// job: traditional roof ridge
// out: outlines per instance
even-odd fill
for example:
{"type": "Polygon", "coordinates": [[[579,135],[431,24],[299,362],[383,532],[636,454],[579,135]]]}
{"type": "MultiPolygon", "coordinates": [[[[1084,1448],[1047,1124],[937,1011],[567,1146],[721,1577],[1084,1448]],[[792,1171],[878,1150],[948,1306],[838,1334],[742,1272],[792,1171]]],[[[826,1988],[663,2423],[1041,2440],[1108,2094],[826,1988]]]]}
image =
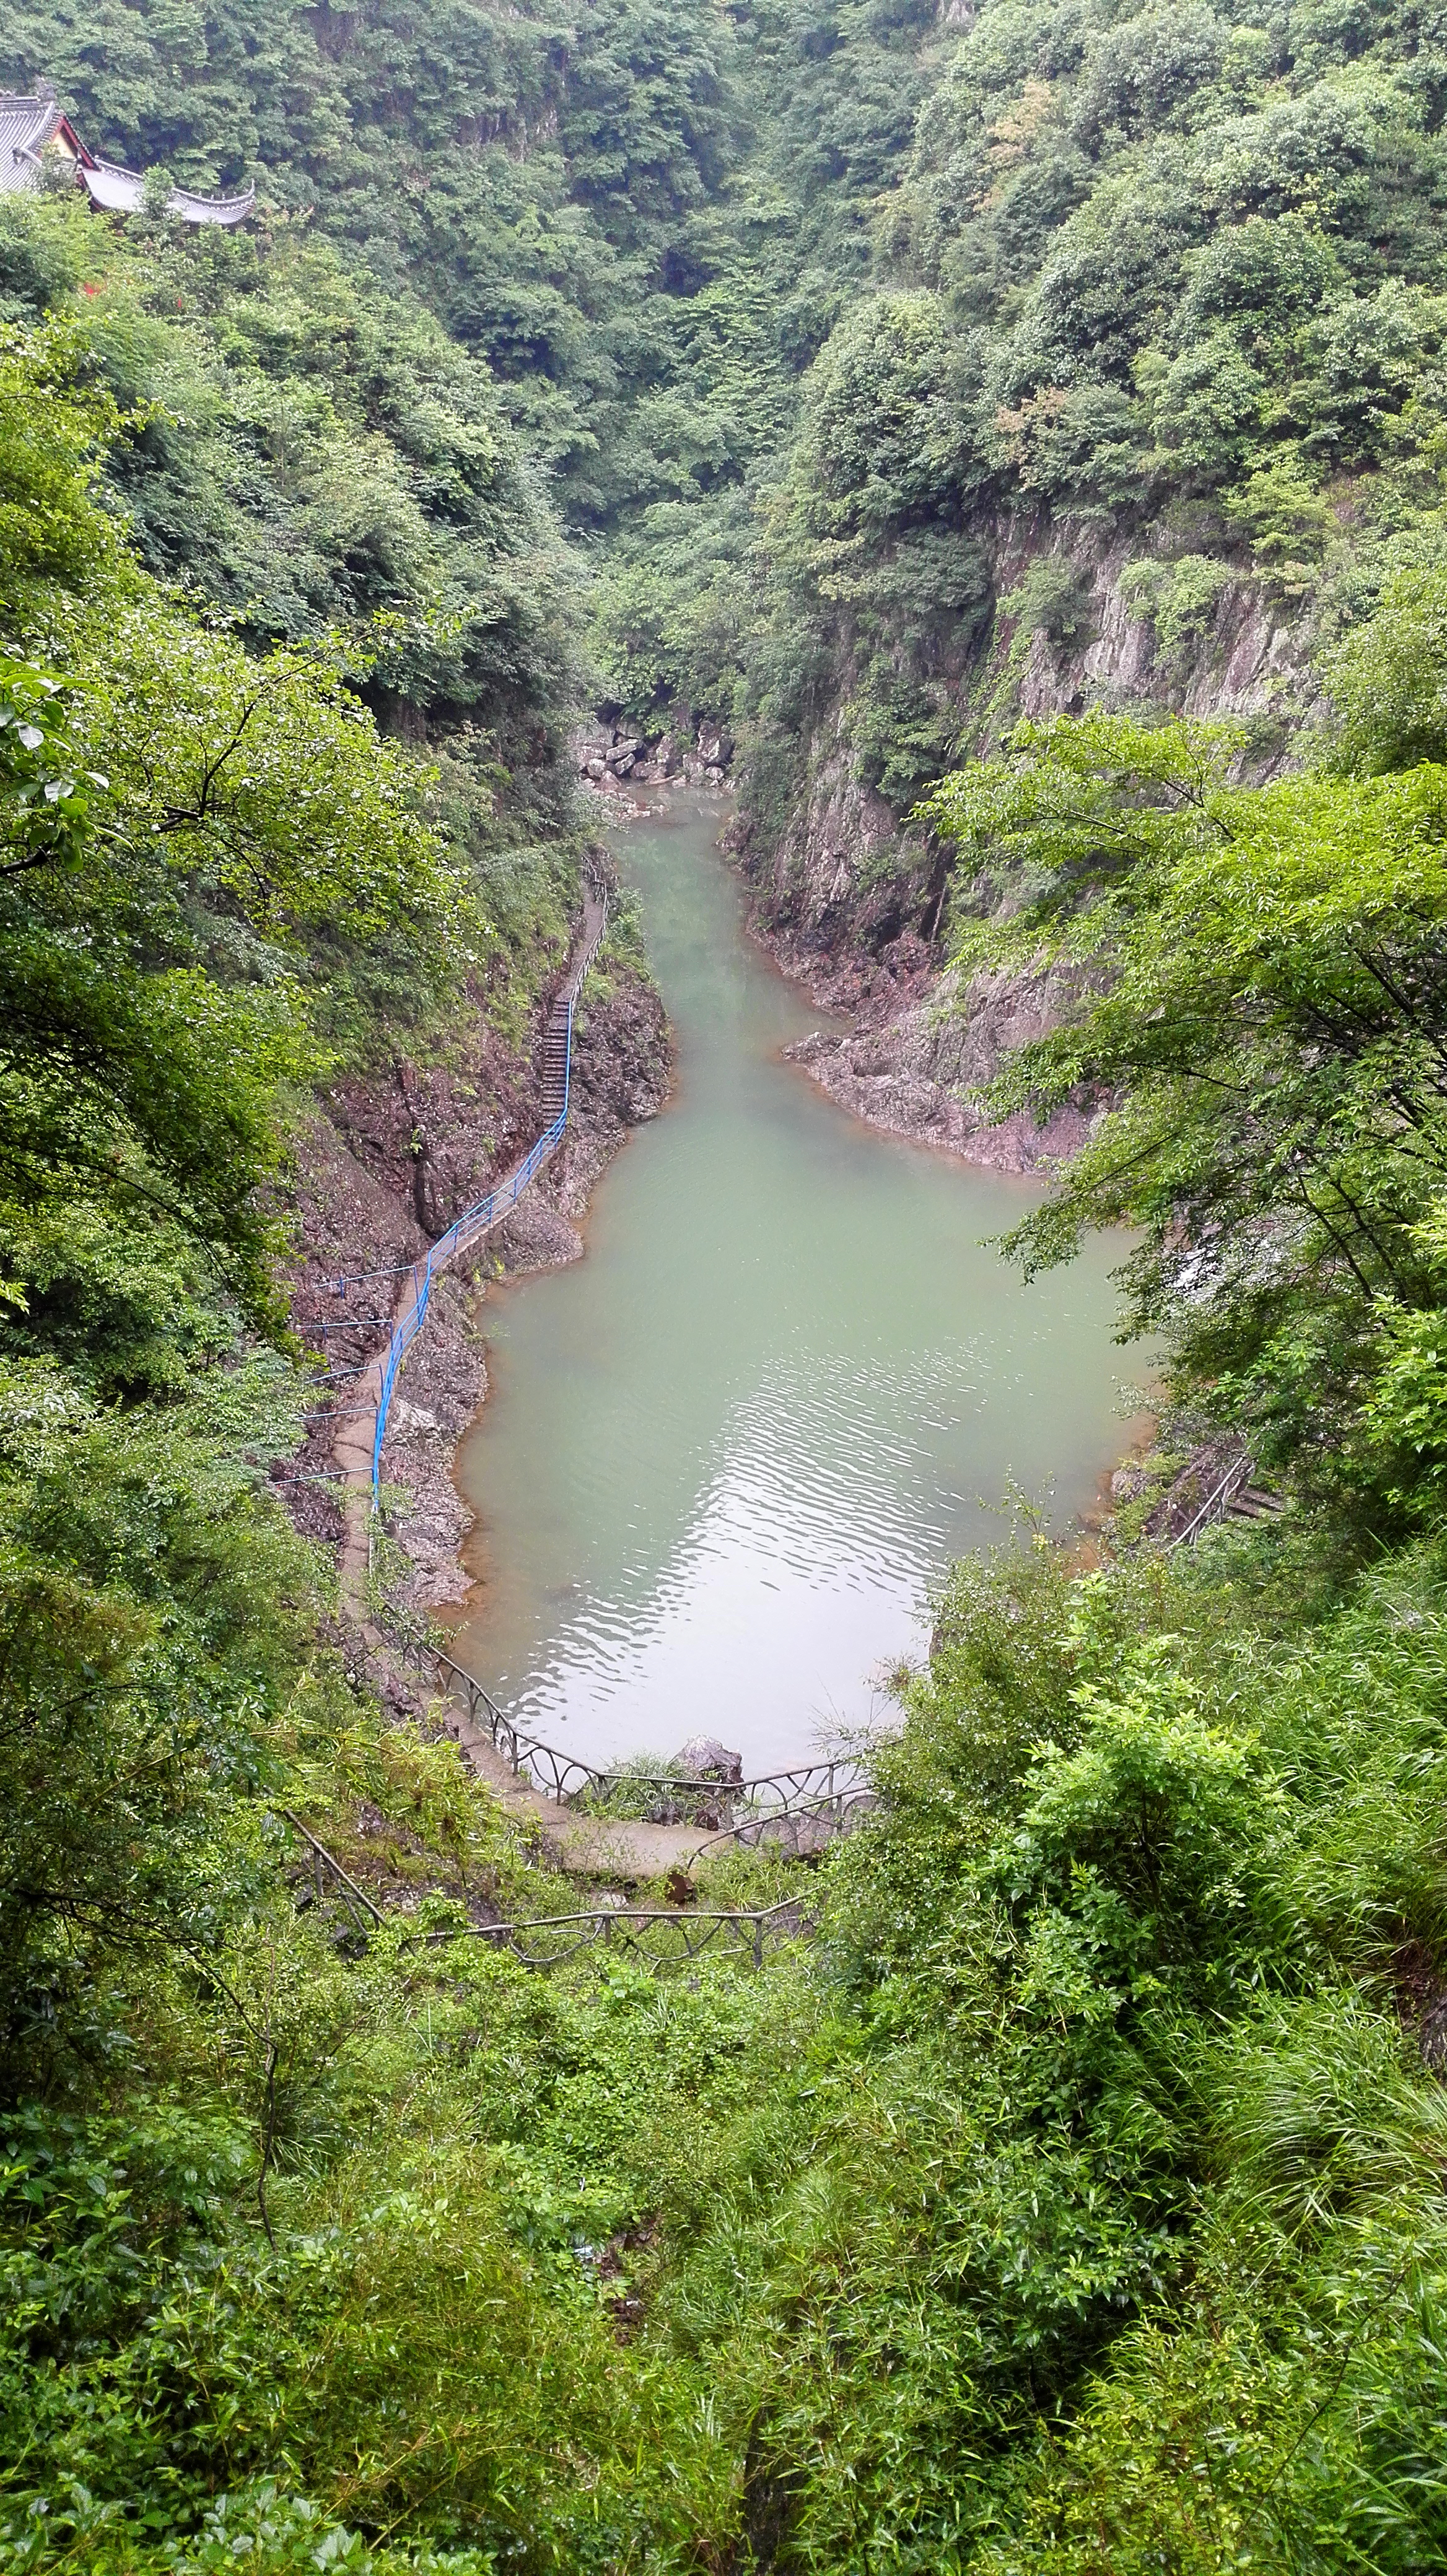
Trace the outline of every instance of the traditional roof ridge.
{"type": "MultiPolygon", "coordinates": [[[[10,167],[23,163],[40,170],[42,150],[62,137],[70,154],[81,164],[88,164],[92,158],[79,139],[69,119],[49,88],[33,92],[0,92],[0,151],[7,142],[10,146],[10,167]]],[[[22,187],[30,183],[23,179],[19,183],[22,187]]],[[[0,173],[0,187],[6,183],[0,173]]]]}
{"type": "MultiPolygon", "coordinates": [[[[94,207],[113,214],[140,211],[147,186],[146,174],[88,151],[47,84],[34,92],[0,91],[0,192],[32,190],[41,184],[42,154],[62,139],[76,176],[94,207]]],[[[233,227],[246,219],[256,205],[255,185],[224,195],[211,195],[173,182],[166,200],[167,211],[193,224],[233,227]]]]}
{"type": "Polygon", "coordinates": [[[110,172],[137,182],[144,187],[146,174],[102,155],[93,155],[92,166],[99,170],[110,172]]]}

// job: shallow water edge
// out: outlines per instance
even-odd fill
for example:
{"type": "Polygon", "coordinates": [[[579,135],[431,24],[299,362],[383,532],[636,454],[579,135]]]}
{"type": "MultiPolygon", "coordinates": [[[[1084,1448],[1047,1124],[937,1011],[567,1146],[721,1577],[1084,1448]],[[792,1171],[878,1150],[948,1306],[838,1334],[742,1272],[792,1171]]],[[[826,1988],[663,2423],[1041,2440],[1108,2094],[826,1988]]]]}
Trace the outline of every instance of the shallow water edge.
{"type": "Polygon", "coordinates": [[[1093,1245],[1077,1266],[1027,1288],[981,1239],[1013,1224],[1040,1184],[980,1170],[862,1126],[780,1058],[820,1017],[743,934],[741,887],[716,851],[717,809],[677,799],[663,815],[615,836],[623,877],[640,888],[653,960],[678,1039],[678,1070],[671,1105],[602,1176],[591,1208],[586,1262],[508,1287],[488,1302],[490,1400],[460,1448],[458,1479],[477,1520],[466,1554],[478,1583],[457,1648],[524,1725],[591,1759],[670,1753],[691,1734],[718,1734],[757,1769],[804,1758],[877,1712],[881,1672],[926,1644],[929,1594],[952,1558],[997,1536],[1011,1486],[1044,1497],[1058,1529],[1090,1505],[1123,1440],[1112,1339],[1111,1246],[1093,1245]]]}

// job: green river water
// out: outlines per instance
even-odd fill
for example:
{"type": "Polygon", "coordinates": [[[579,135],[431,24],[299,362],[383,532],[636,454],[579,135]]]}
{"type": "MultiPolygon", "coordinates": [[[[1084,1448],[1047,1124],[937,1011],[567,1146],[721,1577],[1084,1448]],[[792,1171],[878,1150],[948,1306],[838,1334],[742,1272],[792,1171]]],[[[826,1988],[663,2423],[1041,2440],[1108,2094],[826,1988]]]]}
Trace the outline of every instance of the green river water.
{"type": "Polygon", "coordinates": [[[460,1653],[525,1727],[586,1758],[673,1752],[692,1734],[711,1733],[743,1753],[746,1773],[800,1760],[881,1712],[881,1671],[925,1648],[929,1593],[951,1558],[1003,1534],[998,1511],[1012,1481],[1048,1503],[1057,1527],[1089,1504],[1122,1439],[1120,1384],[1133,1359],[1111,1343],[1113,1245],[1027,1287],[982,1239],[1018,1220],[1034,1188],[880,1136],[835,1107],[779,1050],[821,1018],[741,935],[739,889],[716,850],[717,813],[683,799],[615,839],[621,874],[641,892],[650,953],[678,1040],[677,1091],[666,1113],[633,1136],[595,1191],[583,1262],[496,1290],[488,1306],[490,1395],[460,1454],[459,1483],[479,1516],[468,1559],[479,1580],[460,1653]]]}

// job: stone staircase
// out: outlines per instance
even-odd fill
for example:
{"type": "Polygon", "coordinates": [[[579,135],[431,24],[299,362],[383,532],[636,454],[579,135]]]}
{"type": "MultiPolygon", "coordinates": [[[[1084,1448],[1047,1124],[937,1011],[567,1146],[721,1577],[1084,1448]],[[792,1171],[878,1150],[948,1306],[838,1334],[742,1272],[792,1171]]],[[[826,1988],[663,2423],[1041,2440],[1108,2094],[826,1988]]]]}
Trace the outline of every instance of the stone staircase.
{"type": "Polygon", "coordinates": [[[568,1092],[570,1045],[570,1015],[568,997],[564,994],[554,1005],[543,1039],[541,1062],[541,1089],[544,1126],[551,1126],[564,1110],[568,1092]]]}
{"type": "Polygon", "coordinates": [[[1225,1521],[1267,1523],[1278,1517],[1286,1508],[1283,1498],[1254,1480],[1253,1459],[1243,1447],[1221,1468],[1219,1462],[1209,1471],[1213,1480],[1202,1496],[1203,1473],[1200,1459],[1186,1469],[1162,1507],[1163,1521],[1159,1531],[1171,1548],[1192,1544],[1204,1529],[1225,1521]],[[1190,1516],[1179,1527],[1170,1527],[1172,1514],[1183,1506],[1174,1500],[1184,1487],[1190,1516]]]}

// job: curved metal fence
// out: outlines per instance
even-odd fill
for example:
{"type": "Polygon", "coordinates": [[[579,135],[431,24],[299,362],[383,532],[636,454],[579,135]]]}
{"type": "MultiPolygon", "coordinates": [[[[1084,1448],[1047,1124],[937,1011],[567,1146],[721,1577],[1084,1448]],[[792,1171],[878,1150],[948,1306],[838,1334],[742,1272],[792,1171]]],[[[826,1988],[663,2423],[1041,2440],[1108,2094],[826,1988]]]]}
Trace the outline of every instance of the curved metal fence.
{"type": "Polygon", "coordinates": [[[691,1872],[702,1859],[716,1857],[722,1848],[771,1849],[790,1859],[815,1859],[830,1842],[852,1831],[883,1804],[879,1792],[864,1783],[802,1805],[770,1807],[766,1804],[748,1809],[698,1847],[685,1865],[691,1872]]]}
{"type": "Polygon", "coordinates": [[[711,1947],[722,1953],[743,1952],[755,1968],[762,1968],[770,1947],[813,1936],[816,1924],[795,1899],[788,1899],[755,1911],[691,1908],[600,1907],[556,1917],[430,1932],[420,1937],[430,1946],[460,1939],[476,1939],[507,1950],[525,1966],[542,1969],[564,1965],[581,1951],[596,1946],[626,1951],[651,1970],[690,1964],[711,1947]]]}
{"type": "MultiPolygon", "coordinates": [[[[755,1968],[762,1968],[770,1949],[815,1935],[815,1921],[797,1899],[787,1898],[762,1909],[600,1906],[551,1917],[485,1924],[469,1923],[432,1928],[403,1937],[418,1946],[437,1947],[472,1938],[506,1950],[526,1967],[544,1970],[561,1966],[595,1945],[628,1954],[654,1972],[686,1966],[711,1948],[722,1955],[743,1953],[755,1968]]],[[[289,1809],[276,1810],[305,1847],[307,1875],[315,1881],[303,1902],[323,1904],[331,1894],[349,1920],[348,1936],[363,1945],[398,1914],[384,1911],[347,1871],[323,1842],[289,1809]]]]}
{"type": "Polygon", "coordinates": [[[455,1662],[404,1614],[387,1607],[388,1632],[406,1659],[437,1668],[449,1695],[460,1699],[474,1725],[489,1735],[494,1750],[517,1777],[562,1808],[593,1812],[605,1820],[696,1824],[713,1827],[713,1843],[775,1843],[804,1856],[880,1803],[862,1763],[852,1759],[835,1759],[732,1782],[689,1775],[602,1769],[523,1733],[473,1674],[455,1662]],[[641,1794],[647,1797],[643,1809],[624,1807],[641,1794]]]}

